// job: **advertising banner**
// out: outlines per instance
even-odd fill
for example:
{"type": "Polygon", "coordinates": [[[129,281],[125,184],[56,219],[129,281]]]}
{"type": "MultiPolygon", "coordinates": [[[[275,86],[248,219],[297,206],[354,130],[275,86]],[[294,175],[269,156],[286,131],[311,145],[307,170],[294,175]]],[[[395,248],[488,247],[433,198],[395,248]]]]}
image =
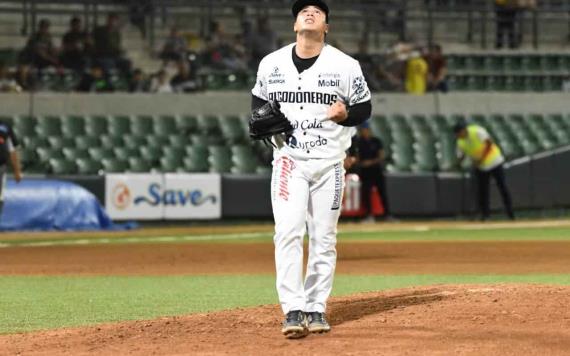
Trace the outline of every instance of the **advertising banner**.
{"type": "Polygon", "coordinates": [[[164,178],[162,174],[106,174],[105,201],[105,205],[107,212],[112,219],[117,220],[135,219],[142,220],[155,220],[162,219],[164,214],[164,207],[159,203],[159,199],[155,199],[155,192],[160,192],[164,183],[164,178]]]}
{"type": "Polygon", "coordinates": [[[173,174],[112,174],[106,175],[106,183],[105,206],[110,217],[115,220],[135,219],[140,220],[185,219],[217,219],[221,217],[221,176],[217,174],[173,174]]]}
{"type": "Polygon", "coordinates": [[[167,219],[217,219],[221,217],[221,176],[218,174],[165,174],[165,185],[167,189],[163,193],[163,203],[165,210],[164,217],[167,219]]]}

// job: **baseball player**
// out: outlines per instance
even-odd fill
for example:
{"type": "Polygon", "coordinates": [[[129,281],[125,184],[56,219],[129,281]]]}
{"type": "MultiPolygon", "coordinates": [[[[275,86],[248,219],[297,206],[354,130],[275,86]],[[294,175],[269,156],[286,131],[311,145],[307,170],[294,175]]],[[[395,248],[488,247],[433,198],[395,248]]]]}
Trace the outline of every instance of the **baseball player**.
{"type": "Polygon", "coordinates": [[[336,238],[344,181],[344,166],[345,152],[349,147],[356,127],[371,116],[371,96],[358,62],[325,42],[328,29],[329,7],[322,0],[297,0],[291,8],[295,20],[293,28],[296,33],[296,41],[266,56],[259,64],[256,84],[252,90],[252,110],[274,101],[279,103],[281,111],[290,122],[294,130],[289,135],[275,135],[271,141],[275,144],[271,188],[272,206],[275,223],[275,234],[276,286],[282,310],[286,316],[281,332],[288,338],[298,338],[306,336],[310,332],[320,333],[329,331],[331,327],[325,318],[326,302],[331,292],[336,261],[336,238]],[[309,253],[306,275],[303,281],[303,239],[307,227],[309,234],[309,253]]]}
{"type": "Polygon", "coordinates": [[[458,122],[453,129],[457,139],[458,154],[460,163],[464,159],[465,155],[469,156],[473,161],[478,185],[479,205],[481,216],[481,220],[487,220],[489,217],[489,197],[490,193],[489,188],[491,175],[495,180],[502,198],[506,213],[509,219],[514,220],[514,216],[510,194],[506,185],[503,164],[505,160],[500,148],[497,144],[492,141],[491,137],[485,128],[475,124],[467,125],[462,122],[458,122]]]}
{"type": "Polygon", "coordinates": [[[12,166],[16,182],[20,182],[21,178],[21,174],[20,163],[16,148],[19,144],[17,139],[10,125],[6,122],[0,121],[0,217],[1,217],[4,201],[4,194],[6,182],[6,165],[8,160],[12,166]]]}

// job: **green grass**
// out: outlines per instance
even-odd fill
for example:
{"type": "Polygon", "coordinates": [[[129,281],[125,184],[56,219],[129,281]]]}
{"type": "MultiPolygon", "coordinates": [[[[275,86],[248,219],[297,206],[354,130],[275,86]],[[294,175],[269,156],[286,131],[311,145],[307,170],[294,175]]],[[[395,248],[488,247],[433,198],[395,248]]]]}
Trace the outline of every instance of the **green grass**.
{"type": "MultiPolygon", "coordinates": [[[[444,229],[415,230],[405,229],[390,231],[373,231],[363,232],[353,231],[341,232],[338,237],[339,242],[348,241],[570,241],[570,228],[552,227],[526,227],[522,228],[505,228],[471,229],[450,228],[444,229]]],[[[124,237],[120,238],[90,237],[92,238],[70,236],[63,239],[27,239],[7,241],[0,240],[0,247],[25,246],[83,245],[88,244],[110,244],[119,243],[123,244],[140,243],[179,243],[183,242],[200,243],[216,243],[239,242],[245,243],[258,242],[272,243],[272,235],[268,233],[238,233],[234,234],[202,234],[179,236],[124,237]]]]}
{"type": "MultiPolygon", "coordinates": [[[[274,277],[270,275],[251,275],[247,276],[183,276],[127,277],[110,276],[100,277],[27,277],[8,276],[0,277],[0,333],[10,333],[73,326],[87,325],[110,321],[148,319],[160,316],[176,315],[277,303],[277,298],[274,286],[274,277]]],[[[337,296],[369,291],[390,289],[421,285],[467,283],[497,283],[506,282],[555,284],[570,285],[570,275],[405,275],[371,276],[337,275],[333,295],[337,296]]]]}

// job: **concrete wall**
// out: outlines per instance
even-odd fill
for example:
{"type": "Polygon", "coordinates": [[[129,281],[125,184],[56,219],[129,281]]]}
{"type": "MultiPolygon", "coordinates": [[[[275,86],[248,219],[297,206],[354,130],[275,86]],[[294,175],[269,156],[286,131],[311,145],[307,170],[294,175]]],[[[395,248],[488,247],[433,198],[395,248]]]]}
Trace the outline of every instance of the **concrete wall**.
{"type": "MultiPolygon", "coordinates": [[[[43,93],[32,95],[27,93],[19,94],[0,94],[0,106],[4,115],[25,114],[32,112],[38,115],[61,114],[180,114],[184,113],[205,114],[244,114],[250,112],[250,93],[246,92],[208,92],[192,94],[127,94],[121,93],[111,94],[43,93]]],[[[569,93],[500,93],[486,92],[484,93],[465,93],[431,94],[423,96],[413,96],[402,94],[385,94],[377,93],[373,95],[373,109],[375,114],[390,114],[395,113],[412,114],[416,113],[431,114],[438,113],[447,114],[462,113],[466,114],[473,113],[565,113],[569,111],[568,104],[569,93]]]]}

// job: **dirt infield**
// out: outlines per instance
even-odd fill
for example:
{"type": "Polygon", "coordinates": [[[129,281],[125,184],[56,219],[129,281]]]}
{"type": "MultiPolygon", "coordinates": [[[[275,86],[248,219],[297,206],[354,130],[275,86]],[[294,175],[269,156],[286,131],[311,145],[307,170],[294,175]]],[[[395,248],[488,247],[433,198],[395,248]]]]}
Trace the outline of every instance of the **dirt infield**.
{"type": "MultiPolygon", "coordinates": [[[[282,315],[277,305],[151,320],[106,324],[93,327],[73,328],[13,335],[0,335],[0,355],[261,355],[319,354],[363,355],[570,355],[570,288],[534,285],[469,285],[465,286],[436,286],[332,298],[329,313],[334,330],[328,335],[313,335],[301,340],[292,341],[284,339],[279,332],[282,315]]],[[[164,244],[124,244],[23,247],[0,248],[0,275],[146,275],[274,273],[273,248],[272,243],[168,243],[164,244]]],[[[570,273],[570,241],[440,242],[339,242],[337,274],[513,274],[570,273]]],[[[268,231],[269,226],[258,226],[253,231],[268,231]]],[[[151,236],[155,231],[141,231],[136,234],[151,236]]],[[[221,232],[205,229],[200,233],[221,232]]],[[[188,233],[188,229],[181,229],[180,234],[188,233]]]]}
{"type": "Polygon", "coordinates": [[[314,355],[506,355],[568,355],[570,345],[570,288],[563,287],[511,285],[472,286],[441,286],[356,295],[348,298],[333,298],[329,306],[333,331],[325,335],[312,335],[300,340],[286,340],[279,333],[280,312],[276,306],[272,306],[152,320],[106,324],[95,327],[67,329],[29,334],[0,336],[0,354],[13,355],[152,355],[289,355],[293,354],[314,355]]]}

